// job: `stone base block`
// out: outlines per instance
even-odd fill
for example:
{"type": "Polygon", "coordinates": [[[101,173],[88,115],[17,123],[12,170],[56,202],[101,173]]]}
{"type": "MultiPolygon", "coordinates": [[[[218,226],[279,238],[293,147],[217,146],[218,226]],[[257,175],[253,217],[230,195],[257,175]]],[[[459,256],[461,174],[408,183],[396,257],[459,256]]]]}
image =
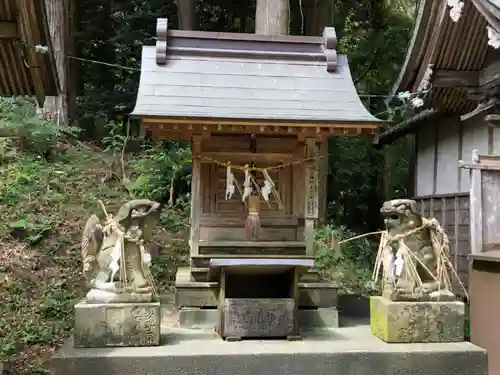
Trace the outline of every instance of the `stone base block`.
{"type": "Polygon", "coordinates": [[[315,327],[322,328],[339,328],[339,321],[338,313],[337,309],[334,307],[332,308],[305,309],[298,310],[299,322],[300,327],[307,328],[315,327]]]}
{"type": "Polygon", "coordinates": [[[75,317],[74,346],[82,348],[124,347],[145,346],[156,346],[160,344],[160,321],[161,315],[159,302],[141,303],[107,303],[103,304],[89,303],[82,301],[75,306],[75,317]]]}
{"type": "Polygon", "coordinates": [[[434,342],[439,343],[464,341],[465,304],[457,301],[437,302],[412,302],[392,301],[383,297],[376,296],[370,298],[370,324],[372,334],[388,343],[415,343],[434,342]]]}
{"type": "Polygon", "coordinates": [[[215,329],[220,321],[219,316],[220,318],[219,310],[215,309],[186,308],[182,308],[179,312],[179,327],[187,329],[215,329]]]}
{"type": "Polygon", "coordinates": [[[297,335],[298,331],[295,316],[296,318],[295,300],[284,298],[261,299],[257,298],[225,298],[224,304],[222,324],[220,333],[222,337],[252,337],[256,338],[261,337],[284,337],[297,335]]]}
{"type": "MultiPolygon", "coordinates": [[[[216,309],[182,308],[179,312],[179,327],[185,329],[216,329],[219,322],[219,311],[216,309]]],[[[299,326],[302,328],[311,328],[315,327],[322,328],[335,328],[339,326],[338,319],[338,312],[336,308],[319,308],[317,309],[299,309],[298,314],[299,326]]]]}

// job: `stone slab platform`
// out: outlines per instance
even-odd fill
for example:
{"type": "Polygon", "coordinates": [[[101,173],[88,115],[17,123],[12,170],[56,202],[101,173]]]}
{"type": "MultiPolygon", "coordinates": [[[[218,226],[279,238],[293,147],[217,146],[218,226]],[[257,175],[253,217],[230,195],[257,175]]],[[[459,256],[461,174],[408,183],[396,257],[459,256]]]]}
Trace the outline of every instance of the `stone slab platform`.
{"type": "Polygon", "coordinates": [[[99,348],[129,346],[151,346],[160,344],[160,329],[161,315],[160,302],[114,303],[104,303],[98,304],[94,303],[90,304],[83,301],[75,304],[75,318],[74,341],[75,347],[86,348],[99,348]]]}
{"type": "Polygon", "coordinates": [[[438,343],[449,342],[459,342],[464,341],[465,307],[464,303],[458,301],[426,302],[420,302],[392,301],[383,297],[375,296],[370,298],[370,321],[372,334],[389,343],[399,343],[434,342],[438,343]]]}
{"type": "Polygon", "coordinates": [[[469,343],[419,344],[388,344],[371,335],[368,325],[310,331],[302,333],[303,341],[290,342],[281,340],[253,340],[237,342],[225,342],[216,333],[207,331],[192,331],[170,328],[162,334],[162,345],[157,347],[89,349],[76,349],[70,341],[58,351],[52,362],[52,375],[87,375],[91,373],[103,375],[130,375],[147,374],[180,375],[200,374],[207,375],[265,375],[310,375],[312,370],[316,375],[417,375],[425,374],[440,375],[487,375],[487,356],[485,351],[469,343]]]}
{"type": "MultiPolygon", "coordinates": [[[[188,329],[216,329],[219,323],[220,315],[217,309],[182,308],[178,313],[179,328],[188,329]]],[[[322,328],[337,328],[339,325],[339,318],[337,308],[331,308],[305,309],[298,309],[298,319],[300,328],[305,328],[307,329],[315,327],[322,328]]],[[[167,317],[172,314],[168,309],[164,309],[162,319],[167,317]]]]}

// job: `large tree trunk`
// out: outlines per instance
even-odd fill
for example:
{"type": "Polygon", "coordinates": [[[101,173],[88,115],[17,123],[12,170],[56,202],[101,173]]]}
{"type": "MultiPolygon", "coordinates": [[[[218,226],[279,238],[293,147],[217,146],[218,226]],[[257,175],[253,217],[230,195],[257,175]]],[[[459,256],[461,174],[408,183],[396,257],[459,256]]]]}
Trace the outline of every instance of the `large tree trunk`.
{"type": "Polygon", "coordinates": [[[325,26],[333,26],[333,20],[334,2],[331,0],[304,0],[305,14],[306,21],[304,22],[302,31],[309,36],[321,36],[325,26]]]}
{"type": "Polygon", "coordinates": [[[257,0],[256,7],[256,17],[255,32],[256,34],[275,35],[289,35],[289,15],[290,11],[289,0],[257,0]]]}
{"type": "Polygon", "coordinates": [[[74,4],[73,0],[45,0],[51,43],[61,92],[58,97],[47,97],[44,104],[43,113],[44,117],[53,119],[59,123],[68,123],[73,114],[75,103],[76,78],[71,74],[70,61],[67,57],[73,53],[73,39],[71,36],[71,30],[75,27],[74,22],[74,4]]]}
{"type": "Polygon", "coordinates": [[[196,28],[197,21],[195,4],[195,0],[176,0],[179,25],[179,29],[184,30],[195,30],[196,28]]]}

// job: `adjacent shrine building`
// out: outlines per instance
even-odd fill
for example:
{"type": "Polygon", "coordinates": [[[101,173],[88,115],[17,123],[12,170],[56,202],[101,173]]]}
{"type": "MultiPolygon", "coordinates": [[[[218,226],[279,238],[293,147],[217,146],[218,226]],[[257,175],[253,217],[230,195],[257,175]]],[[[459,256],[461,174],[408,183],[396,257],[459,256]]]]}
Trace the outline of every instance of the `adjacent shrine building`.
{"type": "Polygon", "coordinates": [[[42,107],[46,96],[57,96],[59,92],[59,85],[54,58],[52,54],[48,23],[44,1],[12,0],[2,0],[0,4],[0,96],[34,96],[42,107]],[[40,53],[35,50],[36,45],[49,47],[47,53],[40,53]]]}
{"type": "Polygon", "coordinates": [[[389,129],[380,135],[380,145],[388,144],[402,136],[413,133],[415,141],[410,173],[413,177],[412,195],[419,203],[424,216],[437,218],[449,235],[455,266],[465,284],[468,284],[469,254],[483,251],[482,242],[477,241],[479,229],[472,227],[471,222],[480,223],[475,216],[474,202],[469,195],[471,188],[471,175],[469,170],[457,167],[459,159],[470,163],[474,149],[482,156],[500,155],[500,131],[491,120],[493,114],[498,113],[498,98],[500,78],[500,20],[500,8],[495,0],[465,0],[461,15],[454,20],[454,9],[445,1],[420,0],[418,15],[410,47],[401,73],[392,91],[392,95],[406,91],[417,93],[423,89],[427,90],[423,110],[410,119],[389,129]]]}

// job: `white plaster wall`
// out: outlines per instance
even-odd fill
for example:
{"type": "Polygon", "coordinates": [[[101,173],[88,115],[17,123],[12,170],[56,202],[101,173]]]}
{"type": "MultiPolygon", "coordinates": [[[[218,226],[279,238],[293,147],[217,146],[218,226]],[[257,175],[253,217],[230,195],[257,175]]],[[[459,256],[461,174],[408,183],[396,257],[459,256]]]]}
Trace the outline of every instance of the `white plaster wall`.
{"type": "Polygon", "coordinates": [[[430,124],[419,129],[417,136],[417,146],[415,192],[416,196],[451,194],[462,192],[468,192],[470,182],[468,170],[458,168],[458,160],[471,161],[472,150],[477,149],[481,155],[500,155],[500,129],[490,130],[489,126],[484,122],[484,113],[462,122],[456,117],[447,119],[435,124],[430,124]],[[438,126],[436,135],[436,126],[438,126]]]}
{"type": "Polygon", "coordinates": [[[451,194],[457,192],[459,177],[459,170],[457,161],[460,157],[459,148],[460,123],[458,119],[452,118],[440,123],[438,129],[437,149],[436,170],[436,182],[433,194],[451,194]]]}
{"type": "MultiPolygon", "coordinates": [[[[480,114],[463,122],[462,150],[460,159],[470,163],[471,160],[472,150],[477,149],[480,155],[485,155],[489,154],[489,144],[488,137],[489,133],[488,126],[484,121],[484,114],[480,114]]],[[[460,185],[458,188],[457,192],[469,192],[470,182],[469,170],[461,169],[461,176],[460,185]]]]}
{"type": "Polygon", "coordinates": [[[422,128],[417,135],[417,155],[416,162],[417,164],[415,170],[417,175],[415,182],[415,195],[420,196],[433,194],[434,167],[435,145],[435,128],[431,125],[422,128]]]}

